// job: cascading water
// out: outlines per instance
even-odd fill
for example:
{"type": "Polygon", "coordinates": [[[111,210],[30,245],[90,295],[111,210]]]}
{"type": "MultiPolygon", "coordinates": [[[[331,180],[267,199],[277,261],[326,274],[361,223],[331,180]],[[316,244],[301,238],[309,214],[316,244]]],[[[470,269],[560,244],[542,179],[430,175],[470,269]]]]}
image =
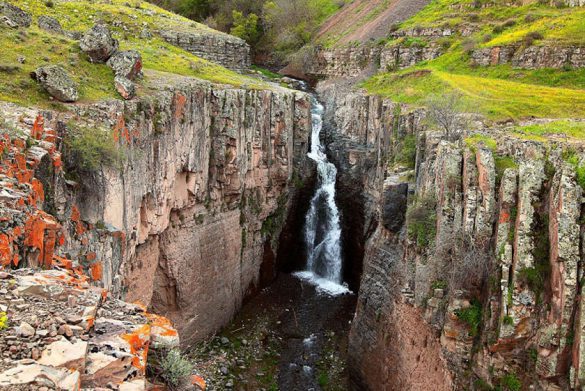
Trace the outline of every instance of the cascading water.
{"type": "Polygon", "coordinates": [[[349,292],[347,286],[343,285],[341,275],[342,267],[341,246],[340,242],[341,236],[341,230],[339,222],[339,213],[335,200],[335,189],[337,169],[334,164],[329,162],[320,141],[320,135],[323,125],[323,117],[324,107],[312,95],[312,121],[311,150],[307,156],[317,163],[318,186],[311,200],[305,220],[304,236],[307,249],[307,270],[294,274],[315,284],[319,290],[334,295],[349,292]]]}

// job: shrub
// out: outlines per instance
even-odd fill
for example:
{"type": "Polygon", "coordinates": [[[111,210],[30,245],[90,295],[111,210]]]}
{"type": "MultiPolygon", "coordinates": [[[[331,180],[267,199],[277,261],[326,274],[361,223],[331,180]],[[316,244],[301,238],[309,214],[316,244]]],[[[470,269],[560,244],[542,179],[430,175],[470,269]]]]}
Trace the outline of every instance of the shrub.
{"type": "Polygon", "coordinates": [[[408,235],[416,244],[420,248],[426,247],[433,242],[436,234],[436,199],[432,196],[426,196],[416,201],[407,209],[407,219],[408,235]]]}
{"type": "Polygon", "coordinates": [[[399,146],[399,150],[396,156],[395,161],[403,164],[410,168],[415,168],[416,152],[416,136],[412,135],[406,135],[401,141],[399,146]]]}
{"type": "Polygon", "coordinates": [[[506,375],[500,379],[499,386],[500,384],[500,389],[504,391],[520,391],[522,387],[522,383],[521,382],[515,374],[508,374],[506,375]]]}
{"type": "Polygon", "coordinates": [[[544,36],[539,32],[529,32],[524,38],[524,43],[526,46],[530,46],[534,44],[535,42],[536,41],[544,39],[544,36]]]}
{"type": "Polygon", "coordinates": [[[168,351],[166,355],[160,361],[161,376],[167,385],[172,388],[176,388],[187,376],[191,375],[193,369],[192,365],[181,353],[178,349],[173,349],[168,351]]]}
{"type": "Polygon", "coordinates": [[[455,315],[459,318],[458,319],[464,322],[468,325],[470,329],[469,334],[474,337],[479,335],[479,330],[482,318],[482,306],[478,299],[474,299],[471,303],[470,307],[465,308],[455,311],[455,315]]]}
{"type": "Polygon", "coordinates": [[[230,34],[238,37],[243,39],[250,44],[253,44],[257,42],[260,36],[260,32],[258,24],[258,18],[257,14],[251,13],[245,17],[242,12],[233,9],[232,16],[234,21],[233,26],[230,30],[230,34]]]}
{"type": "Polygon", "coordinates": [[[67,161],[73,170],[90,171],[94,171],[103,165],[115,167],[120,167],[124,154],[120,147],[117,145],[112,132],[97,128],[75,127],[69,126],[70,130],[64,138],[65,145],[65,149],[64,153],[67,161]]]}
{"type": "Polygon", "coordinates": [[[462,95],[456,92],[450,92],[438,95],[432,95],[427,98],[424,103],[427,110],[427,118],[430,125],[435,126],[442,130],[448,139],[459,128],[465,126],[465,124],[460,115],[465,109],[462,95]]]}
{"type": "Polygon", "coordinates": [[[8,328],[8,318],[6,312],[0,312],[0,331],[5,329],[8,328]]]}

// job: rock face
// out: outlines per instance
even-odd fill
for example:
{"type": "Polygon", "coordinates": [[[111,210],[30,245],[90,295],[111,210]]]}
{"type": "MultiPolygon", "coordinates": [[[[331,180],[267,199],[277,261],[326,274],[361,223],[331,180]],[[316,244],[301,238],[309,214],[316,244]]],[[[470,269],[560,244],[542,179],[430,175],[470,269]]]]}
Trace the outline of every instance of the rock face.
{"type": "Polygon", "coordinates": [[[429,132],[422,125],[423,111],[410,111],[391,102],[358,94],[339,94],[323,89],[329,107],[334,108],[335,134],[330,135],[330,152],[340,166],[340,187],[359,166],[363,177],[352,178],[352,186],[360,190],[350,196],[364,200],[358,231],[363,241],[363,269],[356,314],[350,335],[350,372],[353,386],[364,389],[419,389],[424,388],[467,389],[480,381],[495,386],[511,380],[542,389],[566,389],[583,387],[581,303],[578,265],[582,256],[582,190],[576,181],[575,167],[562,159],[574,147],[558,142],[547,153],[544,144],[513,137],[505,130],[490,129],[483,133],[497,141],[497,149],[491,150],[484,145],[443,140],[440,134],[429,132]],[[400,141],[410,134],[418,139],[414,172],[394,161],[392,157],[400,151],[400,141]],[[415,195],[410,197],[407,213],[402,196],[409,185],[415,195]],[[410,173],[415,173],[416,180],[404,182],[410,173]],[[468,320],[477,315],[479,323],[468,320]],[[395,162],[386,170],[387,161],[395,162]]]}
{"type": "Polygon", "coordinates": [[[199,32],[191,32],[166,29],[159,32],[161,37],[168,42],[196,55],[221,65],[232,70],[241,71],[248,69],[251,63],[250,56],[250,47],[245,41],[239,38],[225,34],[203,34],[199,32]]]}
{"type": "Polygon", "coordinates": [[[51,96],[60,101],[65,102],[74,102],[78,100],[79,94],[76,85],[65,70],[61,67],[57,65],[47,65],[39,68],[31,74],[31,77],[38,82],[51,96]]]}
{"type": "MultiPolygon", "coordinates": [[[[2,264],[51,264],[53,255],[75,254],[76,265],[87,271],[91,279],[130,301],[139,301],[159,313],[165,313],[174,321],[186,341],[207,336],[228,322],[240,306],[243,299],[260,287],[262,260],[273,258],[277,247],[277,238],[286,213],[288,185],[294,170],[305,158],[310,127],[310,104],[306,94],[283,89],[258,91],[215,88],[209,84],[186,78],[162,79],[149,75],[153,88],[151,96],[131,101],[114,101],[103,104],[75,106],[76,115],[51,113],[36,118],[32,132],[54,152],[55,130],[67,131],[65,124],[72,122],[99,132],[106,126],[122,151],[124,160],[121,166],[104,166],[83,172],[83,182],[79,184],[64,180],[60,161],[57,170],[46,150],[39,151],[39,161],[47,160],[47,176],[41,176],[43,164],[29,170],[23,156],[16,180],[32,179],[43,178],[45,204],[38,195],[34,200],[37,209],[28,206],[29,195],[16,193],[13,201],[15,209],[23,197],[26,201],[22,216],[15,214],[10,230],[2,243],[2,264]],[[22,230],[38,230],[40,235],[30,242],[23,242],[22,230]],[[54,217],[41,210],[41,206],[53,211],[54,217]]],[[[21,108],[4,108],[16,118],[23,115],[21,108]]],[[[69,162],[65,155],[64,170],[73,170],[78,162],[69,162]]],[[[274,276],[269,272],[265,277],[269,281],[274,276]]]]}
{"type": "Polygon", "coordinates": [[[567,67],[580,68],[585,67],[585,48],[581,47],[568,47],[534,46],[525,47],[517,46],[495,46],[497,47],[485,48],[476,50],[472,53],[471,58],[472,62],[477,65],[483,66],[503,64],[510,64],[515,67],[528,69],[549,68],[560,68],[567,67]]]}
{"type": "Polygon", "coordinates": [[[98,63],[104,63],[118,50],[118,41],[112,37],[108,28],[102,24],[97,24],[84,34],[80,41],[80,47],[83,52],[87,53],[91,62],[98,63]]]}

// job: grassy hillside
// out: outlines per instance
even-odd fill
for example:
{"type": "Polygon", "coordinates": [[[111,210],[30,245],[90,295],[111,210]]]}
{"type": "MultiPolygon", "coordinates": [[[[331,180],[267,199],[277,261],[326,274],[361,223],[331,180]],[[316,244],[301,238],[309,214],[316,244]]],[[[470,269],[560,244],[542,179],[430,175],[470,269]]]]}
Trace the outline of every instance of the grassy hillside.
{"type": "MultiPolygon", "coordinates": [[[[399,101],[421,105],[429,95],[450,91],[457,91],[462,95],[468,107],[494,120],[520,119],[530,117],[575,118],[585,118],[585,69],[517,69],[508,64],[485,67],[473,66],[470,55],[473,50],[485,47],[514,44],[522,48],[532,45],[544,45],[557,47],[585,45],[585,8],[559,8],[536,3],[527,5],[514,6],[499,0],[484,4],[467,0],[434,0],[418,14],[399,25],[398,32],[424,28],[450,28],[459,33],[437,40],[446,52],[438,58],[401,71],[384,72],[366,81],[363,85],[368,91],[390,97],[399,101]],[[461,36],[460,31],[473,31],[468,37],[461,36]]],[[[390,45],[404,44],[407,39],[410,44],[423,47],[431,43],[428,37],[388,39],[383,44],[390,45]]]]}
{"type": "Polygon", "coordinates": [[[83,32],[92,26],[97,20],[105,20],[112,28],[114,35],[120,42],[120,50],[134,49],[142,53],[144,69],[168,72],[235,86],[245,85],[254,88],[267,88],[260,81],[236,73],[193,55],[162,40],[155,35],[149,39],[143,39],[139,37],[143,29],[155,30],[174,27],[209,34],[223,34],[207,27],[161,9],[144,1],[125,1],[121,0],[99,1],[59,1],[47,2],[39,0],[8,0],[12,3],[33,14],[33,22],[30,28],[18,30],[0,27],[0,44],[2,51],[0,58],[0,100],[10,101],[27,105],[49,105],[48,95],[36,83],[31,80],[29,74],[40,65],[60,64],[67,70],[80,87],[81,102],[117,97],[113,84],[113,72],[105,64],[91,64],[79,48],[78,42],[62,35],[51,34],[37,27],[37,18],[41,15],[51,16],[59,20],[65,30],[83,32]],[[25,62],[20,65],[18,58],[24,56],[25,62]]]}

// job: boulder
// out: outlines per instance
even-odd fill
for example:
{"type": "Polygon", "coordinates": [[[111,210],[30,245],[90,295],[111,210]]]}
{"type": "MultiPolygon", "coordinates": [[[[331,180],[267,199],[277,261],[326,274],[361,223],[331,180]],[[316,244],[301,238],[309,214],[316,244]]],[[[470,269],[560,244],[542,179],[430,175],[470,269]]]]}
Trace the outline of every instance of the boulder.
{"type": "Polygon", "coordinates": [[[111,67],[116,75],[131,80],[133,80],[140,75],[142,67],[142,60],[139,52],[132,50],[127,51],[119,51],[112,55],[106,64],[111,67]]]}
{"type": "Polygon", "coordinates": [[[61,25],[59,21],[54,18],[45,15],[41,15],[38,19],[38,25],[40,29],[53,33],[58,34],[63,34],[64,32],[61,25]]]}
{"type": "Polygon", "coordinates": [[[98,24],[84,34],[80,41],[80,47],[82,51],[88,54],[91,62],[98,63],[104,63],[118,50],[118,41],[113,38],[108,28],[102,24],[98,24]]]}
{"type": "Polygon", "coordinates": [[[83,371],[85,364],[86,355],[88,346],[87,342],[80,341],[73,343],[64,338],[60,340],[52,343],[42,352],[41,358],[38,360],[38,364],[69,369],[83,371]]]}
{"type": "Polygon", "coordinates": [[[80,375],[79,371],[73,371],[63,368],[55,368],[51,366],[40,365],[35,363],[21,363],[16,366],[11,368],[0,374],[0,388],[5,389],[24,389],[22,388],[16,388],[20,385],[27,385],[32,387],[34,385],[44,385],[62,390],[72,391],[79,390],[80,375]]]}
{"type": "Polygon", "coordinates": [[[10,27],[16,28],[21,27],[28,27],[31,25],[32,19],[31,15],[19,8],[13,5],[6,2],[0,2],[0,20],[10,27]]]}
{"type": "Polygon", "coordinates": [[[43,88],[52,96],[56,99],[63,102],[74,102],[78,100],[79,96],[76,84],[73,81],[62,67],[55,65],[50,65],[48,66],[44,66],[31,73],[31,77],[35,80],[40,83],[43,88]]]}
{"type": "Polygon", "coordinates": [[[135,83],[130,80],[122,76],[116,76],[114,80],[116,90],[119,92],[122,97],[126,100],[132,99],[135,95],[135,83]]]}

